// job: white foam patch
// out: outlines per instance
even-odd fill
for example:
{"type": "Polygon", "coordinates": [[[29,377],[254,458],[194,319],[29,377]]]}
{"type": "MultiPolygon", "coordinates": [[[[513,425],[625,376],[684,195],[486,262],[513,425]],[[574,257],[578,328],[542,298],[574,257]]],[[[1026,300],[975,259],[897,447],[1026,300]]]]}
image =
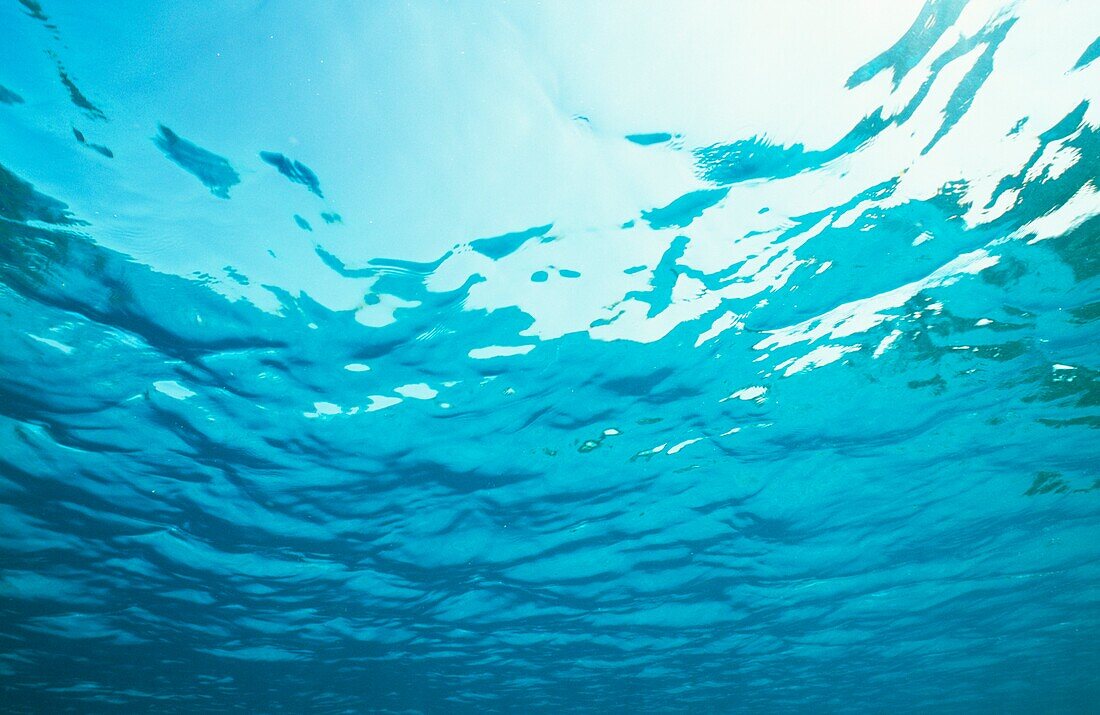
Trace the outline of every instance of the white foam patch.
{"type": "Polygon", "coordinates": [[[699,441],[704,438],[700,437],[685,440],[668,449],[667,454],[672,455],[676,454],[686,447],[699,441]]]}
{"type": "Polygon", "coordinates": [[[308,418],[314,418],[337,415],[343,413],[343,409],[338,405],[334,403],[323,401],[313,402],[314,411],[310,412],[303,412],[303,415],[308,418]]]}
{"type": "Polygon", "coordinates": [[[794,360],[785,370],[784,377],[788,377],[801,371],[817,368],[833,363],[848,353],[860,350],[860,346],[823,345],[815,348],[808,353],[794,360]]]}
{"type": "Polygon", "coordinates": [[[429,400],[434,398],[438,395],[438,391],[432,388],[427,383],[413,383],[394,388],[394,392],[408,398],[422,400],[429,400]]]}
{"type": "Polygon", "coordinates": [[[487,346],[470,350],[468,354],[470,358],[477,359],[491,359],[489,358],[523,355],[534,349],[535,345],[520,345],[518,346],[487,346]]]}
{"type": "Polygon", "coordinates": [[[1028,245],[1063,235],[1100,212],[1100,194],[1090,181],[1081,187],[1067,202],[1048,213],[1026,224],[1013,234],[1014,239],[1030,236],[1028,245]]]}
{"type": "Polygon", "coordinates": [[[402,402],[401,398],[383,395],[372,395],[368,398],[370,402],[367,406],[365,411],[370,412],[386,409],[402,402]]]}
{"type": "Polygon", "coordinates": [[[729,400],[736,399],[744,401],[749,401],[761,398],[766,394],[767,390],[764,386],[750,386],[737,391],[719,401],[724,402],[729,400]]]}
{"type": "Polygon", "coordinates": [[[177,381],[166,380],[164,381],[157,381],[153,383],[153,387],[159,392],[174,399],[181,400],[195,396],[197,393],[181,385],[177,381]]]}
{"type": "Polygon", "coordinates": [[[876,347],[871,358],[876,359],[882,356],[893,344],[901,334],[901,331],[895,329],[882,339],[876,347]]]}

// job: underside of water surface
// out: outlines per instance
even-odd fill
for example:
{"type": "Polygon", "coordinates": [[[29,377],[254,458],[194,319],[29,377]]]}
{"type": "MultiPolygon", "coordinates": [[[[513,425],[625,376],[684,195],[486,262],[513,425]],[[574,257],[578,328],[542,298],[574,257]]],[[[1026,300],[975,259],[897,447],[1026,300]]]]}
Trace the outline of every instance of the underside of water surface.
{"type": "Polygon", "coordinates": [[[1100,5],[1090,0],[718,3],[694,2],[103,2],[0,0],[0,712],[28,712],[643,712],[1100,712],[1100,5]]]}

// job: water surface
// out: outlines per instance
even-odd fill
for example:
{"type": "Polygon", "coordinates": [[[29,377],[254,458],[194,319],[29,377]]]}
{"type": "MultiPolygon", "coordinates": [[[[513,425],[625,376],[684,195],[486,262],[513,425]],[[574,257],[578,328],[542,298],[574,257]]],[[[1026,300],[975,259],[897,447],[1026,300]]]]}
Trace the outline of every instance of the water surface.
{"type": "Polygon", "coordinates": [[[821,4],[569,3],[93,3],[2,0],[0,25],[0,709],[10,712],[1095,712],[1100,698],[1100,243],[1100,12],[1093,2],[821,4]]]}

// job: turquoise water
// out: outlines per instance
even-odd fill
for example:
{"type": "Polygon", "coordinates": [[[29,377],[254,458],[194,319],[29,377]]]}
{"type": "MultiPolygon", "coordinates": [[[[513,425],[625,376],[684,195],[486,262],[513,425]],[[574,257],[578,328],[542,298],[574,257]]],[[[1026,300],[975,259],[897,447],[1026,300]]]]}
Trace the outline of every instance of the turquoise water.
{"type": "Polygon", "coordinates": [[[7,712],[1097,712],[1100,707],[1100,194],[1100,12],[1093,2],[820,4],[576,3],[3,2],[0,14],[0,710],[7,712]]]}

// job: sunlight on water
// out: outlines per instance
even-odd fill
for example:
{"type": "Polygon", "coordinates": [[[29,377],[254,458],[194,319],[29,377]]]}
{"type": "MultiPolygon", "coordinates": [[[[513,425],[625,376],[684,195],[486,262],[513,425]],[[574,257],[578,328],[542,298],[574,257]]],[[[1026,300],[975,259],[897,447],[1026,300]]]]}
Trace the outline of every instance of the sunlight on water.
{"type": "Polygon", "coordinates": [[[1100,5],[1092,2],[690,3],[229,3],[0,0],[0,709],[12,712],[1093,712],[1100,701],[1100,353],[1100,5]]]}

